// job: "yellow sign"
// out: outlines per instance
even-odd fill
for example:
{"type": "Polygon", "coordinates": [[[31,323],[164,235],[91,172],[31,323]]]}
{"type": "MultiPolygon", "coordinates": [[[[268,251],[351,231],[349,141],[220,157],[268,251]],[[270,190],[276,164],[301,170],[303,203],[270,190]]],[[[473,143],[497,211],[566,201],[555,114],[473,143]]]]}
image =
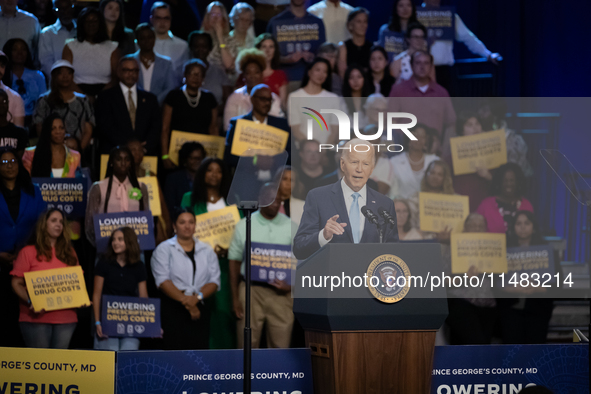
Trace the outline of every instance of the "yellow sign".
{"type": "Polygon", "coordinates": [[[454,175],[458,175],[474,173],[480,168],[492,169],[498,167],[503,164],[507,163],[507,154],[505,130],[499,130],[486,132],[470,136],[455,137],[450,139],[454,175]]]}
{"type": "MultiPolygon", "coordinates": [[[[144,156],[142,163],[140,165],[143,169],[150,172],[150,174],[155,175],[157,174],[158,160],[157,156],[144,156]]],[[[107,163],[108,163],[109,155],[105,154],[101,154],[100,171],[100,180],[104,179],[106,175],[107,163]]]]}
{"type": "Polygon", "coordinates": [[[138,178],[139,183],[144,183],[147,187],[149,194],[149,206],[153,216],[161,216],[162,213],[161,208],[161,204],[159,190],[159,185],[156,176],[152,176],[148,177],[144,177],[138,178]]]}
{"type": "Polygon", "coordinates": [[[24,393],[48,394],[52,393],[69,394],[113,394],[115,387],[115,351],[89,351],[77,350],[14,348],[0,348],[0,365],[2,366],[0,376],[0,393],[24,393]]]}
{"type": "Polygon", "coordinates": [[[178,165],[178,153],[184,143],[192,141],[199,142],[205,149],[208,157],[216,157],[222,159],[224,155],[225,141],[224,137],[178,131],[174,130],[171,134],[169,149],[169,159],[174,163],[178,165]]]}
{"type": "Polygon", "coordinates": [[[231,155],[244,156],[248,149],[257,150],[271,150],[278,153],[285,150],[289,136],[289,133],[280,129],[270,126],[242,119],[239,119],[236,124],[236,128],[231,149],[231,155]]]}
{"type": "Polygon", "coordinates": [[[431,193],[419,192],[419,211],[420,227],[421,231],[438,232],[444,231],[447,227],[455,231],[461,232],[464,220],[469,214],[469,196],[450,195],[435,193],[431,193]]]}
{"type": "Polygon", "coordinates": [[[199,240],[208,243],[213,249],[217,245],[227,249],[229,247],[234,231],[236,225],[240,219],[236,205],[232,205],[225,208],[196,216],[196,230],[195,235],[199,240]]]}
{"type": "Polygon", "coordinates": [[[28,272],[24,274],[28,293],[35,311],[38,312],[42,310],[49,311],[74,308],[90,305],[81,266],[70,267],[28,272]]]}
{"type": "Polygon", "coordinates": [[[507,272],[506,234],[480,233],[451,233],[451,240],[452,274],[466,273],[472,265],[481,273],[502,273],[507,272]]]}

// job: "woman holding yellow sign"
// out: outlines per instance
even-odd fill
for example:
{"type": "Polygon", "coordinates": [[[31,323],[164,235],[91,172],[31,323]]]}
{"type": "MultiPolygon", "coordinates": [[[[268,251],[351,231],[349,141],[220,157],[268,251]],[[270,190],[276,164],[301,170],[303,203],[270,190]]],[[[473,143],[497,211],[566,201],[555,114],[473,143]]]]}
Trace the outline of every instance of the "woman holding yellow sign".
{"type": "Polygon", "coordinates": [[[77,323],[77,315],[75,309],[67,309],[35,312],[27,288],[24,276],[26,272],[38,271],[75,266],[79,265],[77,256],[71,244],[68,226],[64,215],[59,209],[50,209],[37,222],[34,245],[29,245],[22,249],[14,263],[14,267],[10,273],[12,277],[12,287],[20,300],[20,312],[19,321],[22,334],[27,347],[67,349],[77,323]]]}
{"type": "MultiPolygon", "coordinates": [[[[230,184],[229,172],[224,162],[217,158],[207,158],[201,163],[194,182],[193,191],[185,194],[180,207],[188,210],[195,215],[199,215],[227,207],[226,199],[230,184]]],[[[221,274],[221,290],[217,292],[213,300],[211,322],[210,349],[226,349],[235,348],[235,321],[232,309],[232,301],[230,289],[229,274],[228,250],[216,244],[215,251],[218,257],[221,274]]]]}

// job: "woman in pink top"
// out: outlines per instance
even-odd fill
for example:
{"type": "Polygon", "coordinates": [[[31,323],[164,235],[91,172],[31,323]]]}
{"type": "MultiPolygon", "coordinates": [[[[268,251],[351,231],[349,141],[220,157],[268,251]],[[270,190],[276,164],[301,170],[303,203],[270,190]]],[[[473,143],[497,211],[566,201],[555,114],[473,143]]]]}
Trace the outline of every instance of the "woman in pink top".
{"type": "Polygon", "coordinates": [[[139,182],[137,178],[133,157],[128,147],[116,147],[111,150],[108,161],[105,179],[94,183],[89,192],[85,223],[85,229],[87,238],[92,245],[95,245],[94,219],[94,215],[105,213],[130,212],[145,211],[149,210],[149,197],[148,190],[145,184],[139,182]]]}
{"type": "Polygon", "coordinates": [[[506,233],[508,228],[508,223],[512,222],[516,212],[522,210],[533,212],[533,205],[523,196],[526,185],[525,178],[521,169],[517,164],[512,163],[508,163],[503,165],[496,170],[493,176],[491,190],[493,196],[484,199],[476,211],[483,215],[487,221],[487,231],[494,233],[506,233]]]}
{"type": "Polygon", "coordinates": [[[19,320],[21,330],[26,346],[36,348],[52,348],[67,349],[77,322],[77,315],[75,309],[66,309],[47,312],[43,311],[35,312],[27,291],[24,273],[29,272],[68,267],[78,265],[78,259],[70,241],[69,230],[63,214],[60,210],[51,209],[41,216],[36,227],[35,244],[23,248],[18,255],[11,272],[12,278],[12,287],[20,300],[20,311],[19,320]]]}

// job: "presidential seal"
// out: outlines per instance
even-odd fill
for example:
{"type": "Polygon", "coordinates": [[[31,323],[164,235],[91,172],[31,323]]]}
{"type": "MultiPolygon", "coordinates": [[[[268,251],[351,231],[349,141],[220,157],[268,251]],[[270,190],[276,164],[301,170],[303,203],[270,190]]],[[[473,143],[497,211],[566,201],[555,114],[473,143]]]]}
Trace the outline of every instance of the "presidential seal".
{"type": "Polygon", "coordinates": [[[380,301],[386,303],[395,303],[403,299],[409,291],[410,285],[407,279],[410,275],[410,271],[406,263],[400,258],[394,255],[388,254],[384,254],[374,259],[370,264],[367,271],[368,282],[368,286],[372,295],[380,301]],[[405,280],[397,279],[404,276],[405,280]]]}

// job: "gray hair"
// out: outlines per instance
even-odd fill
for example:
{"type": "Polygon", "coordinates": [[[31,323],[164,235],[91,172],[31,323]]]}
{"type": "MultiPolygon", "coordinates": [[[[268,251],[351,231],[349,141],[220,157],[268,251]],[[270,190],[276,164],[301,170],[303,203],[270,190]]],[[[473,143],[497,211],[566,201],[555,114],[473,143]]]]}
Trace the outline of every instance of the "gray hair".
{"type": "Polygon", "coordinates": [[[229,14],[230,25],[231,23],[232,27],[235,27],[235,20],[237,20],[241,14],[248,11],[251,12],[252,18],[254,21],[255,12],[254,8],[250,5],[248,3],[242,2],[238,2],[240,3],[235,4],[231,10],[229,14]]]}

